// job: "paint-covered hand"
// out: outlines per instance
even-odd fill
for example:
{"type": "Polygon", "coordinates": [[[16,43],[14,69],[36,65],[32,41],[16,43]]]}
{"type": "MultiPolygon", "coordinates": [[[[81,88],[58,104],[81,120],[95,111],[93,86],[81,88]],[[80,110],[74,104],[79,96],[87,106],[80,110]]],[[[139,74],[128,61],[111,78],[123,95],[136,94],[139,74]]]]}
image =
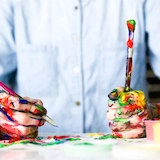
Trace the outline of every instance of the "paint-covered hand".
{"type": "Polygon", "coordinates": [[[160,120],[160,101],[159,103],[153,102],[151,103],[147,103],[148,117],[148,119],[151,119],[154,120],[152,119],[156,120],[160,120]]]}
{"type": "Polygon", "coordinates": [[[146,104],[146,100],[145,95],[142,91],[138,90],[131,90],[127,92],[124,92],[124,88],[122,87],[116,87],[108,96],[109,98],[108,103],[109,109],[106,114],[108,119],[109,119],[109,125],[114,135],[117,135],[118,137],[129,138],[137,138],[144,137],[145,135],[145,125],[144,120],[147,119],[148,115],[146,104]]]}
{"type": "Polygon", "coordinates": [[[46,114],[46,110],[44,107],[40,107],[44,105],[43,104],[40,100],[34,99],[32,99],[28,97],[24,97],[23,99],[9,95],[5,92],[0,92],[0,139],[9,139],[13,138],[17,139],[26,138],[36,137],[38,133],[38,127],[43,125],[44,124],[44,120],[42,120],[41,115],[42,115],[46,114]]]}

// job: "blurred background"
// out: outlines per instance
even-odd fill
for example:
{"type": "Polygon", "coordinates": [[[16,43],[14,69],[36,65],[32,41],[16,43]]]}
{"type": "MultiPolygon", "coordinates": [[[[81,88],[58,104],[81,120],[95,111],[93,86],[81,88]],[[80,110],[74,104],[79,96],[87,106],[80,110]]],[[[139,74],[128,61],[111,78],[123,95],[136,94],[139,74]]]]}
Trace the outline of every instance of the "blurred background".
{"type": "Polygon", "coordinates": [[[150,102],[160,102],[160,81],[155,75],[153,72],[149,63],[148,56],[146,60],[147,70],[147,79],[148,87],[150,102]]]}

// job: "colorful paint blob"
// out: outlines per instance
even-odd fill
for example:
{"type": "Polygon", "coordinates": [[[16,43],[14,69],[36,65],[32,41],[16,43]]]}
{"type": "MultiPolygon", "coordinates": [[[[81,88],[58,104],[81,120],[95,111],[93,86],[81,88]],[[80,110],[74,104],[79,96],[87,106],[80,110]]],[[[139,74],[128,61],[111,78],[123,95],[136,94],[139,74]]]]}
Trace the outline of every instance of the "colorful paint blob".
{"type": "Polygon", "coordinates": [[[32,138],[20,139],[22,140],[18,139],[4,140],[0,140],[0,148],[1,148],[13,145],[20,144],[28,144],[28,143],[36,145],[45,146],[51,146],[63,143],[69,141],[77,141],[81,140],[81,137],[79,136],[72,136],[66,135],[62,135],[60,136],[56,136],[40,137],[32,138]]]}
{"type": "Polygon", "coordinates": [[[107,117],[109,120],[109,126],[111,129],[113,134],[118,137],[120,138],[124,137],[125,138],[137,138],[144,137],[145,135],[145,125],[144,121],[148,118],[148,114],[147,109],[145,93],[139,90],[131,90],[126,92],[123,88],[118,88],[120,89],[114,89],[109,95],[109,99],[108,103],[109,109],[107,112],[107,117]],[[115,98],[114,96],[115,94],[115,98]]]}

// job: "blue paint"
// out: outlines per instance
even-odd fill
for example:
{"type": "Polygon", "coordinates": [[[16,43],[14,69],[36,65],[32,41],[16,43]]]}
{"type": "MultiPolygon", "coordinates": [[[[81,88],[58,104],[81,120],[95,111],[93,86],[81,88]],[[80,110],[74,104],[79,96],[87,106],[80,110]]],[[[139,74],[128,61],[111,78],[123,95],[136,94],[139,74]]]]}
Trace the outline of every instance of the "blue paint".
{"type": "Polygon", "coordinates": [[[8,119],[9,120],[13,122],[16,122],[7,114],[6,110],[5,112],[0,106],[0,113],[1,111],[4,115],[5,113],[5,115],[8,119]]]}
{"type": "Polygon", "coordinates": [[[20,98],[19,99],[19,103],[22,104],[28,104],[29,102],[27,100],[20,98]]]}

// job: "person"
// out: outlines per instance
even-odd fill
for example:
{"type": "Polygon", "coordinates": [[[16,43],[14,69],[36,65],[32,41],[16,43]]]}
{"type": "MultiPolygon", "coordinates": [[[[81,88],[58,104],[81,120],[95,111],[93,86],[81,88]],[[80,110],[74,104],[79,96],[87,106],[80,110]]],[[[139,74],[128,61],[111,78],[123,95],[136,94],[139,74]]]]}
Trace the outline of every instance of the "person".
{"type": "MultiPolygon", "coordinates": [[[[158,45],[160,34],[159,25],[160,27],[160,18],[157,16],[160,15],[160,0],[136,0],[132,1],[120,0],[84,0],[70,0],[66,1],[48,0],[0,0],[0,80],[7,85],[11,86],[13,90],[23,97],[27,96],[41,100],[50,117],[53,118],[58,127],[56,128],[46,123],[44,126],[39,128],[39,132],[44,133],[73,133],[102,132],[109,133],[110,131],[106,117],[108,94],[117,86],[124,86],[125,82],[126,57],[127,55],[126,48],[126,44],[128,37],[128,30],[126,26],[126,21],[130,19],[134,19],[136,24],[134,40],[133,69],[131,81],[131,88],[144,91],[147,97],[146,76],[146,43],[147,43],[150,62],[155,74],[160,78],[160,49],[158,45]]],[[[32,124],[38,128],[37,122],[32,124]]],[[[19,105],[21,110],[23,110],[23,105],[19,105]]],[[[20,111],[19,117],[22,116],[20,111]]]]}

